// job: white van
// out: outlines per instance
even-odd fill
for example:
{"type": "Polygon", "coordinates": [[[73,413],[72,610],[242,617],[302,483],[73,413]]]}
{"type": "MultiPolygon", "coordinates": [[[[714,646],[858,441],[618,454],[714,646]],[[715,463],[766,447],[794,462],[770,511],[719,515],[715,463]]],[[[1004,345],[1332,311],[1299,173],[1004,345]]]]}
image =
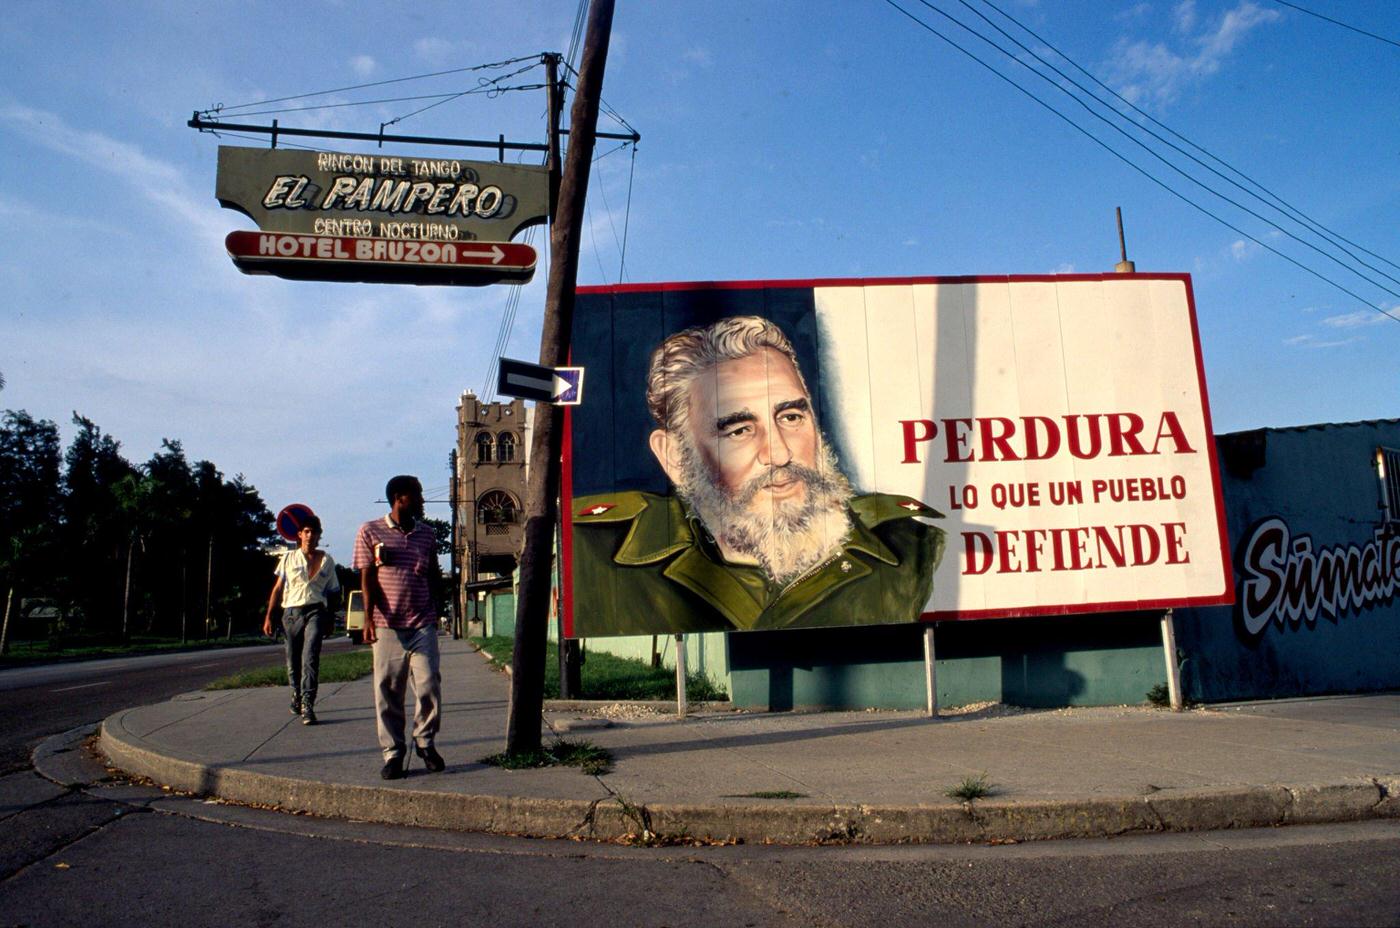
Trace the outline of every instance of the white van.
{"type": "Polygon", "coordinates": [[[364,640],[364,633],[365,613],[363,601],[363,592],[359,590],[351,590],[348,595],[346,609],[346,628],[348,636],[353,644],[362,644],[364,640]]]}

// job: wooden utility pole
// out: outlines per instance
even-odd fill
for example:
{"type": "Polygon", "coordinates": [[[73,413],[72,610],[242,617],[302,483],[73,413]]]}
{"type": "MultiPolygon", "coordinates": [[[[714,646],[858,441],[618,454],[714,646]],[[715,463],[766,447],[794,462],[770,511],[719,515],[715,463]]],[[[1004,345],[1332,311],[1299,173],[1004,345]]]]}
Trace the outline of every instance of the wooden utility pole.
{"type": "MultiPolygon", "coordinates": [[[[512,670],[511,695],[507,718],[506,753],[513,755],[532,753],[541,747],[543,680],[552,574],[554,532],[558,514],[562,436],[560,408],[549,403],[537,403],[531,447],[512,670]]],[[[613,0],[592,0],[570,122],[570,142],[560,184],[558,207],[550,229],[551,253],[539,363],[551,367],[565,366],[568,357],[586,193],[595,140],[596,125],[614,8],[613,0]]]]}

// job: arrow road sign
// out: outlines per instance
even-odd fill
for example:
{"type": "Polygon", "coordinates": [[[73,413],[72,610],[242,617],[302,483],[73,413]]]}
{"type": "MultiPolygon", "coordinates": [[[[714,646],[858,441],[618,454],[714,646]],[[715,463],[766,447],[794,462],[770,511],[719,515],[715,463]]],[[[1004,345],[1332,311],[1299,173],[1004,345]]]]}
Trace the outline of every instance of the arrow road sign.
{"type": "Polygon", "coordinates": [[[501,282],[525,282],[533,276],[538,254],[531,246],[515,242],[398,240],[385,238],[312,235],[270,232],[236,231],[226,236],[226,247],[236,266],[246,273],[266,273],[293,279],[429,284],[482,285],[501,282]]]}
{"type": "Polygon", "coordinates": [[[499,359],[497,394],[559,405],[578,405],[581,401],[584,369],[577,367],[553,368],[503,357],[499,359]]]}

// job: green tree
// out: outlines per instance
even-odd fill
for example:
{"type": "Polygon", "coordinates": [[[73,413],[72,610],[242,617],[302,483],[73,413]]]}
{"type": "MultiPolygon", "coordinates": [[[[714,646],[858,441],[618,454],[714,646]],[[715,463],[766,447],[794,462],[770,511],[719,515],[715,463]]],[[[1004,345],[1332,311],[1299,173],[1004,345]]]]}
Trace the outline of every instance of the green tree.
{"type": "Polygon", "coordinates": [[[42,594],[52,592],[56,551],[54,527],[59,520],[59,438],[56,425],[50,420],[36,420],[24,411],[7,410],[0,420],[0,574],[5,592],[4,618],[0,622],[0,654],[6,649],[18,593],[25,591],[42,594]]]}
{"type": "Polygon", "coordinates": [[[121,598],[124,562],[129,536],[117,495],[117,485],[125,478],[137,476],[136,468],[120,454],[120,442],[103,432],[95,423],[75,412],[72,421],[77,430],[64,456],[61,545],[65,554],[59,573],[65,600],[76,605],[86,631],[110,635],[120,630],[103,617],[117,615],[113,605],[121,598]]]}

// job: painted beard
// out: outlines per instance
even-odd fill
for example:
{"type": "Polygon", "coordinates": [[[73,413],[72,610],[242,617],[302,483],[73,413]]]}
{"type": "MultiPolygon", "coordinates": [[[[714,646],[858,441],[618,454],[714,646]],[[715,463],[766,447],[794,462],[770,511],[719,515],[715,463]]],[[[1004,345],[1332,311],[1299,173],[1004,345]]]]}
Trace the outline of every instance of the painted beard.
{"type": "Polygon", "coordinates": [[[849,537],[852,528],[847,505],[854,494],[847,478],[838,469],[836,458],[823,436],[815,469],[794,463],[772,468],[746,482],[739,490],[730,495],[692,443],[689,434],[680,437],[681,482],[676,489],[714,538],[730,548],[759,562],[775,583],[784,586],[833,555],[849,537]],[[803,481],[806,491],[800,499],[775,501],[768,509],[757,512],[750,509],[756,497],[773,481],[785,483],[793,479],[803,481]]]}

